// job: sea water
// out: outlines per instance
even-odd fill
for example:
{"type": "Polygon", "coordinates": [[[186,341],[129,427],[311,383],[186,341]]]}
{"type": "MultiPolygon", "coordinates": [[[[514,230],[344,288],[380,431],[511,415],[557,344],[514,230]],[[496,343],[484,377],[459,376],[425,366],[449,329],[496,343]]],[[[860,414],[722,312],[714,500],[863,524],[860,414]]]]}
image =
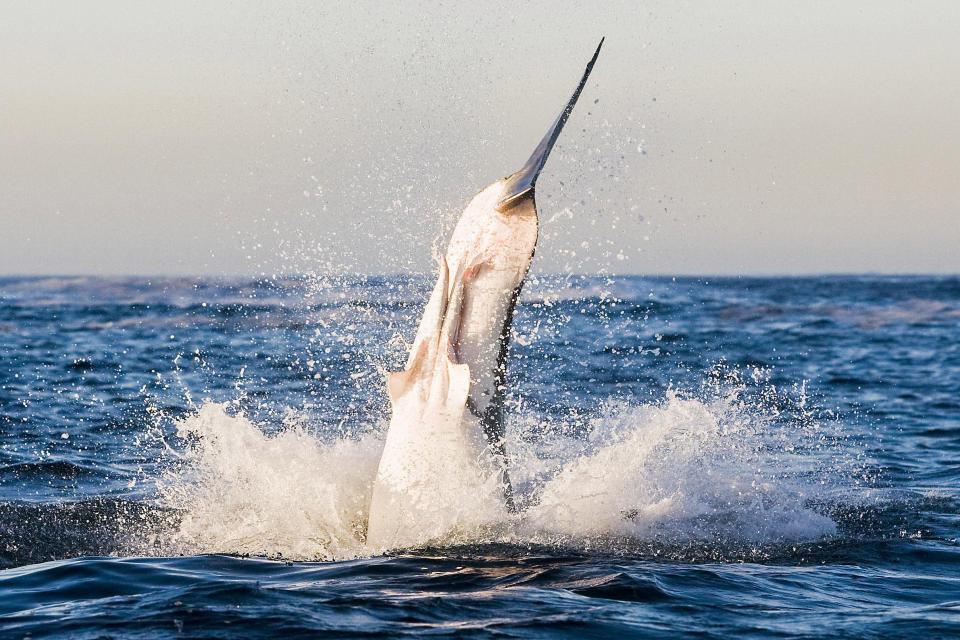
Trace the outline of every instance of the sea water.
{"type": "Polygon", "coordinates": [[[401,367],[431,283],[423,277],[286,278],[282,279],[0,278],[0,630],[2,637],[291,637],[419,634],[511,637],[702,636],[949,637],[960,633],[960,277],[733,278],[536,277],[526,285],[515,319],[508,380],[508,448],[520,511],[481,529],[452,531],[423,548],[382,552],[365,544],[366,513],[389,413],[382,373],[401,367]]]}

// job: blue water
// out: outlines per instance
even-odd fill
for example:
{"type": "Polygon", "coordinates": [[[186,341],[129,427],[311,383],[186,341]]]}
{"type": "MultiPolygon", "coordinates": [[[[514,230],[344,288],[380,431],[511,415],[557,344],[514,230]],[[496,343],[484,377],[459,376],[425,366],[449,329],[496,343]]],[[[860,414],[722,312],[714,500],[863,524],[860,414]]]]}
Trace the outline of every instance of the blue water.
{"type": "Polygon", "coordinates": [[[510,443],[524,514],[489,531],[465,532],[426,548],[382,556],[363,546],[363,508],[388,410],[379,371],[400,366],[430,283],[421,279],[390,278],[253,280],[93,278],[2,278],[0,289],[0,636],[81,638],[395,636],[404,634],[479,637],[957,637],[960,625],[960,277],[699,278],[534,278],[519,305],[510,367],[510,443]]]}

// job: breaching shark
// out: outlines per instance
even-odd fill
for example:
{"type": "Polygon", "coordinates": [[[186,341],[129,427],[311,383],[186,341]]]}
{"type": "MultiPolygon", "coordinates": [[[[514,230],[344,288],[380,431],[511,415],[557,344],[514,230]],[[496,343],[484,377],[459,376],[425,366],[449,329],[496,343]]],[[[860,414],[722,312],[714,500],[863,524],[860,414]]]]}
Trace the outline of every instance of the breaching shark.
{"type": "Polygon", "coordinates": [[[515,509],[504,441],[505,372],[511,325],[515,307],[535,250],[538,234],[538,220],[535,193],[536,181],[588,79],[603,44],[602,38],[571,98],[522,168],[480,191],[467,206],[455,228],[444,256],[439,259],[439,277],[423,313],[404,371],[387,373],[387,386],[392,414],[370,502],[367,531],[367,545],[381,549],[407,548],[495,525],[515,509]]]}

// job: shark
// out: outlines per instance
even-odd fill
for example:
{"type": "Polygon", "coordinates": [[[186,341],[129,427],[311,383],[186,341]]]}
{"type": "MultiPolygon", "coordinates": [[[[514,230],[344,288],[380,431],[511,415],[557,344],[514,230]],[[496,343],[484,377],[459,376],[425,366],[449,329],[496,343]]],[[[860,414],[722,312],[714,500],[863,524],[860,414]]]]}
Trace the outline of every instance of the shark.
{"type": "Polygon", "coordinates": [[[521,169],[485,187],[469,202],[454,229],[445,253],[438,260],[438,277],[423,312],[404,370],[385,374],[391,417],[371,494],[366,531],[367,546],[384,550],[421,546],[440,539],[448,541],[494,527],[517,510],[509,468],[505,429],[506,374],[512,321],[519,296],[534,255],[538,237],[537,180],[587,82],[605,40],[601,39],[571,97],[521,169]]]}

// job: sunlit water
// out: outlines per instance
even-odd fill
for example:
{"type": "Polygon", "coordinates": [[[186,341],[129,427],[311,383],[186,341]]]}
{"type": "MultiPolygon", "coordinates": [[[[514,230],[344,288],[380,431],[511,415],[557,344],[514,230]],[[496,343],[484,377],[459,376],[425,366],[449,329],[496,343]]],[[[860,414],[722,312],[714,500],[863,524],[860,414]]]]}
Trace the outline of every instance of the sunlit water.
{"type": "Polygon", "coordinates": [[[660,279],[620,277],[544,279],[529,282],[516,319],[510,371],[509,450],[522,511],[481,530],[454,531],[425,548],[385,554],[365,544],[366,511],[388,415],[381,372],[400,366],[431,282],[406,278],[256,281],[50,278],[0,278],[0,568],[0,622],[3,636],[295,637],[329,633],[604,637],[622,635],[949,637],[960,633],[960,510],[960,278],[660,279]]]}

